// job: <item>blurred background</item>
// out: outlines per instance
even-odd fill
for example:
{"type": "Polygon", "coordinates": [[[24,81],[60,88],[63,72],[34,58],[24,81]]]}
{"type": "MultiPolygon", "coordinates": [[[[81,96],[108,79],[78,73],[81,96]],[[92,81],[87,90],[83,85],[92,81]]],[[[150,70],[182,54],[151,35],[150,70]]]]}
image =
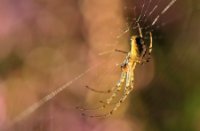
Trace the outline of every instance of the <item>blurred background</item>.
{"type": "MultiPolygon", "coordinates": [[[[101,90],[111,89],[118,82],[121,72],[120,67],[115,65],[121,63],[126,56],[123,54],[112,52],[113,49],[129,50],[130,36],[137,32],[133,27],[133,21],[143,13],[141,23],[145,21],[141,26],[144,27],[149,26],[157,15],[163,10],[170,1],[152,0],[148,7],[149,0],[80,0],[1,0],[0,3],[0,130],[15,131],[122,131],[200,131],[200,69],[199,53],[200,45],[200,1],[196,0],[179,0],[164,14],[161,17],[155,26],[149,28],[146,32],[153,30],[153,47],[152,60],[148,63],[144,65],[138,65],[135,74],[135,89],[117,111],[110,118],[89,118],[81,116],[81,111],[74,109],[78,105],[83,105],[89,108],[95,107],[101,105],[98,101],[107,99],[109,95],[95,93],[86,89],[85,85],[101,90]],[[29,107],[60,87],[65,83],[74,80],[68,87],[53,98],[43,104],[36,110],[19,120],[12,122],[29,107]],[[145,12],[149,13],[157,4],[158,7],[151,16],[145,15],[145,12]],[[77,80],[73,79],[89,69],[91,70],[85,73],[82,77],[77,80]],[[128,26],[129,31],[126,31],[128,26]]],[[[85,112],[89,115],[102,114],[108,112],[113,108],[114,104],[112,104],[105,109],[85,112]]],[[[123,95],[123,91],[117,95],[115,102],[123,95]]]]}

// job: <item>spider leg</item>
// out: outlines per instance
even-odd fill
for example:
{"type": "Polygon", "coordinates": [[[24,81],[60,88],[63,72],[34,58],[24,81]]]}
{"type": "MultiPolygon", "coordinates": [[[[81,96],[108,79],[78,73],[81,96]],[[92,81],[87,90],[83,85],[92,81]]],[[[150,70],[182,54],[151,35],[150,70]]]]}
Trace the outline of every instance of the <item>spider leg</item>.
{"type": "Polygon", "coordinates": [[[125,71],[126,73],[125,69],[128,61],[127,62],[128,58],[126,58],[121,65],[122,72],[121,75],[120,79],[117,85],[116,86],[111,88],[112,89],[104,90],[105,91],[101,90],[97,90],[86,85],[85,88],[89,89],[91,91],[98,93],[104,93],[105,94],[113,92],[115,89],[120,90],[120,89],[121,82],[122,84],[126,76],[125,75],[125,71]]]}
{"type": "Polygon", "coordinates": [[[88,86],[86,86],[84,87],[94,92],[99,93],[106,93],[104,94],[109,93],[110,93],[117,87],[112,87],[112,88],[104,91],[102,90],[97,90],[88,86]]]}
{"type": "Polygon", "coordinates": [[[146,59],[147,63],[150,59],[151,54],[152,50],[153,42],[152,34],[153,33],[149,32],[150,38],[150,43],[148,49],[148,58],[146,59]]]}
{"type": "Polygon", "coordinates": [[[146,49],[143,55],[142,58],[138,63],[142,64],[150,61],[151,57],[152,47],[153,41],[152,37],[152,33],[150,32],[149,31],[150,39],[150,43],[148,49],[148,56],[145,60],[144,58],[147,52],[147,51],[146,49]]]}
{"type": "Polygon", "coordinates": [[[103,107],[105,108],[106,105],[110,104],[112,100],[116,97],[118,91],[119,93],[120,89],[121,91],[122,85],[126,79],[127,82],[127,79],[130,79],[129,73],[129,69],[130,70],[128,66],[129,66],[128,63],[128,56],[124,61],[121,66],[122,72],[122,74],[120,80],[117,85],[118,88],[113,93],[106,101],[107,102],[101,101],[99,102],[104,103],[103,107]]]}
{"type": "Polygon", "coordinates": [[[150,32],[149,31],[150,38],[150,42],[148,50],[149,53],[147,58],[142,60],[143,63],[148,62],[149,62],[150,58],[151,60],[151,55],[153,43],[152,33],[150,32]]]}
{"type": "MultiPolygon", "coordinates": [[[[77,106],[76,109],[83,111],[94,110],[98,110],[103,109],[107,106],[105,105],[109,105],[114,97],[116,97],[117,92],[119,92],[120,91],[122,87],[121,87],[123,82],[125,81],[126,76],[126,72],[124,71],[123,70],[119,81],[116,86],[113,90],[115,90],[111,96],[109,96],[111,97],[107,99],[106,102],[101,101],[99,102],[104,104],[103,105],[98,107],[92,108],[89,109],[88,107],[88,109],[81,106],[77,106]]],[[[84,113],[81,114],[84,115],[84,113]]]]}
{"type": "Polygon", "coordinates": [[[99,102],[104,103],[103,107],[105,108],[106,105],[110,104],[112,100],[116,97],[117,93],[118,92],[122,89],[122,85],[124,82],[126,78],[127,74],[127,72],[125,71],[123,71],[119,82],[118,81],[117,87],[115,91],[113,93],[106,101],[107,102],[101,101],[99,102]]]}
{"type": "Polygon", "coordinates": [[[125,90],[125,93],[122,98],[118,101],[113,109],[109,112],[105,114],[95,115],[90,115],[82,114],[83,116],[92,117],[90,118],[97,117],[107,117],[113,114],[114,110],[115,111],[120,107],[121,103],[125,102],[124,101],[127,97],[130,92],[129,90],[125,90]]]}
{"type": "MultiPolygon", "coordinates": [[[[84,114],[84,116],[87,116],[92,118],[95,117],[107,117],[113,114],[114,110],[115,112],[125,100],[129,94],[133,89],[134,88],[134,84],[132,81],[130,84],[130,87],[125,87],[124,92],[124,94],[120,100],[119,100],[111,111],[105,114],[97,115],[88,115],[84,114]]],[[[133,77],[133,75],[132,77],[133,73],[130,73],[132,74],[131,77],[132,79],[133,77]]]]}
{"type": "Polygon", "coordinates": [[[116,49],[114,50],[110,50],[103,52],[99,53],[98,55],[100,56],[108,54],[113,52],[113,51],[125,54],[129,53],[126,51],[116,49]]]}
{"type": "MultiPolygon", "coordinates": [[[[104,106],[100,105],[102,106],[99,106],[91,108],[84,107],[78,106],[75,108],[81,111],[92,111],[104,109],[104,106]]],[[[115,103],[110,103],[109,105],[111,106],[117,104],[115,103]]],[[[83,112],[82,115],[84,114],[83,112]]]]}
{"type": "Polygon", "coordinates": [[[116,111],[125,100],[129,94],[133,89],[134,87],[131,81],[130,87],[125,87],[128,89],[125,89],[124,95],[122,97],[115,106],[110,112],[104,115],[106,117],[112,115],[114,111],[116,111]]]}
{"type": "Polygon", "coordinates": [[[133,72],[132,73],[133,66],[132,68],[130,64],[128,70],[128,72],[126,78],[126,85],[125,86],[126,88],[130,86],[131,81],[133,72]]]}
{"type": "Polygon", "coordinates": [[[140,26],[140,25],[137,21],[137,26],[139,30],[139,34],[141,38],[143,38],[142,29],[140,26]]]}
{"type": "Polygon", "coordinates": [[[114,110],[115,112],[125,100],[129,94],[134,88],[134,72],[136,65],[136,61],[130,69],[128,73],[126,74],[128,74],[126,80],[126,85],[124,90],[124,94],[120,100],[119,99],[118,103],[116,103],[115,107],[108,113],[101,115],[97,115],[92,117],[107,117],[113,114],[114,110]]]}
{"type": "Polygon", "coordinates": [[[149,55],[151,55],[153,42],[152,33],[153,32],[149,32],[150,38],[149,53],[149,55]]]}
{"type": "MultiPolygon", "coordinates": [[[[106,102],[102,101],[98,101],[103,104],[103,105],[93,108],[87,108],[79,106],[76,107],[76,109],[83,111],[99,110],[103,109],[108,105],[113,104],[115,104],[110,102],[112,101],[115,96],[116,98],[117,91],[118,93],[121,89],[121,83],[119,86],[115,86],[117,87],[115,91],[111,96],[111,97],[106,100],[106,102]]],[[[84,113],[81,114],[84,115],[84,113]]]]}
{"type": "Polygon", "coordinates": [[[116,52],[127,54],[129,52],[126,51],[115,49],[116,52]]]}
{"type": "Polygon", "coordinates": [[[132,86],[134,86],[134,83],[135,78],[134,77],[134,73],[136,66],[137,63],[135,62],[133,65],[131,72],[132,72],[131,79],[131,84],[133,84],[132,86]]]}
{"type": "Polygon", "coordinates": [[[126,78],[126,83],[130,82],[128,85],[127,83],[124,89],[124,94],[120,100],[116,103],[114,108],[109,112],[105,114],[97,115],[89,115],[83,114],[84,116],[93,117],[107,117],[113,114],[114,110],[115,112],[125,100],[129,94],[134,88],[134,73],[136,65],[136,62],[135,62],[128,73],[130,75],[127,75],[131,78],[126,78]]]}
{"type": "Polygon", "coordinates": [[[121,86],[120,88],[122,82],[123,82],[125,78],[124,79],[125,75],[124,73],[126,72],[122,72],[120,79],[117,85],[113,87],[110,89],[104,91],[102,90],[97,90],[88,86],[86,86],[84,87],[94,92],[99,93],[105,93],[105,94],[113,92],[115,89],[120,90],[121,86]]]}

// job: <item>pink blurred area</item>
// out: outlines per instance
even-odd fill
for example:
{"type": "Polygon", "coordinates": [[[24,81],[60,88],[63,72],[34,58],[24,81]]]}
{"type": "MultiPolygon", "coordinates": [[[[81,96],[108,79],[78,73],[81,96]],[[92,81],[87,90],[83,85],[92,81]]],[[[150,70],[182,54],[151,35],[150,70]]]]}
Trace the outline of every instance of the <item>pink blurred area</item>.
{"type": "Polygon", "coordinates": [[[12,125],[12,120],[34,103],[38,101],[50,92],[54,90],[62,84],[69,81],[89,67],[90,65],[98,62],[93,54],[109,49],[107,45],[114,43],[116,40],[116,35],[121,32],[117,29],[123,27],[122,11],[120,6],[121,2],[118,0],[107,1],[107,0],[98,1],[90,0],[85,1],[65,0],[54,1],[40,0],[36,1],[32,0],[1,0],[0,5],[0,52],[1,64],[4,65],[2,69],[3,70],[0,78],[6,85],[5,92],[0,89],[0,126],[10,131],[61,131],[65,130],[70,131],[105,131],[116,130],[130,131],[134,128],[140,128],[133,124],[127,119],[118,119],[121,117],[100,120],[83,118],[74,108],[68,108],[69,105],[74,106],[73,102],[86,95],[86,91],[79,92],[85,88],[79,86],[75,86],[58,95],[55,99],[48,102],[22,120],[17,122],[12,125]],[[6,122],[9,127],[4,127],[6,122]]]}
{"type": "Polygon", "coordinates": [[[2,126],[3,127],[6,122],[7,115],[6,112],[6,107],[5,92],[3,90],[4,88],[1,84],[0,87],[0,130],[2,126]]]}
{"type": "Polygon", "coordinates": [[[1,2],[0,9],[0,19],[1,17],[0,26],[1,24],[0,29],[0,33],[1,39],[7,37],[16,30],[16,28],[22,24],[23,23],[19,23],[22,22],[22,17],[24,16],[20,16],[17,11],[15,7],[11,1],[2,0],[1,2]]]}

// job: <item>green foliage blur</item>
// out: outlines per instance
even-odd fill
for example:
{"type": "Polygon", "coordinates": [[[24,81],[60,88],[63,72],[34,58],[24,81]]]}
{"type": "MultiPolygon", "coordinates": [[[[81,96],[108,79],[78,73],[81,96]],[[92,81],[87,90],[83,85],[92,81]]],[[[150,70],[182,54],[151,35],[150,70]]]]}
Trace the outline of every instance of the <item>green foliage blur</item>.
{"type": "MultiPolygon", "coordinates": [[[[200,44],[200,25],[199,27],[200,19],[200,2],[196,0],[190,1],[185,0],[180,2],[183,4],[181,5],[185,7],[182,13],[184,16],[178,23],[174,23],[167,27],[167,31],[158,30],[157,35],[161,34],[165,37],[158,40],[154,43],[153,55],[156,62],[155,67],[155,75],[153,80],[147,89],[137,92],[133,96],[131,100],[133,104],[129,110],[131,114],[136,115],[138,119],[147,119],[148,127],[146,130],[151,131],[196,131],[200,130],[200,79],[200,58],[199,54],[200,44]],[[136,107],[138,102],[143,107],[136,107]],[[145,111],[141,109],[145,107],[145,111]]],[[[173,19],[173,16],[167,19],[173,19]]],[[[176,14],[174,11],[174,15],[176,14]]]]}

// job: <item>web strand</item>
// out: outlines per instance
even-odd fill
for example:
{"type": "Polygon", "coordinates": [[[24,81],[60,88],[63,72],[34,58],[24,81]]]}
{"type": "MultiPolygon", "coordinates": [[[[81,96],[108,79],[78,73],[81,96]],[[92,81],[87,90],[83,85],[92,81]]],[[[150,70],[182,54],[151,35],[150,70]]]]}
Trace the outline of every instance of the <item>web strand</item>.
{"type": "Polygon", "coordinates": [[[15,124],[15,123],[20,121],[24,119],[34,112],[39,108],[52,99],[59,93],[61,92],[72,84],[76,81],[82,77],[90,71],[95,68],[96,68],[97,65],[95,65],[88,69],[84,72],[80,74],[76,77],[70,81],[66,83],[60,87],[58,88],[54,91],[50,93],[44,97],[40,100],[29,107],[14,119],[11,125],[11,126],[15,124]]]}
{"type": "Polygon", "coordinates": [[[152,14],[157,10],[159,5],[161,1],[162,0],[159,0],[157,3],[150,12],[147,16],[144,21],[144,26],[149,18],[149,16],[150,18],[152,14]]]}
{"type": "Polygon", "coordinates": [[[149,8],[151,4],[152,0],[149,0],[148,3],[147,7],[144,13],[144,14],[141,19],[145,18],[145,15],[146,17],[148,10],[149,12],[149,8]]]}
{"type": "Polygon", "coordinates": [[[144,3],[145,0],[143,0],[143,2],[140,14],[137,19],[136,22],[138,23],[140,20],[142,16],[144,9],[145,5],[145,1],[144,3]]]}
{"type": "Polygon", "coordinates": [[[171,0],[171,2],[167,5],[166,6],[161,12],[161,13],[156,16],[153,21],[150,25],[145,27],[146,30],[152,27],[157,23],[161,16],[167,12],[171,6],[175,4],[176,0],[171,0]]]}

